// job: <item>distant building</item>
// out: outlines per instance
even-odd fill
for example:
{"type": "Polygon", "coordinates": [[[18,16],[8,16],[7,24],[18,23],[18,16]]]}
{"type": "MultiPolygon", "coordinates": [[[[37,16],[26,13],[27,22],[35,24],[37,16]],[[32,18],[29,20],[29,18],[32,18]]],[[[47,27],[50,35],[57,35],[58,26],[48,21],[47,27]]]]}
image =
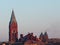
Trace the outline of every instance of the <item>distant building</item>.
{"type": "Polygon", "coordinates": [[[39,37],[40,40],[43,41],[44,36],[42,32],[41,33],[39,37]]]}
{"type": "Polygon", "coordinates": [[[39,39],[41,39],[41,41],[47,44],[48,42],[48,35],[46,31],[43,35],[43,33],[40,34],[39,39]]]}
{"type": "Polygon", "coordinates": [[[12,11],[11,18],[9,24],[9,42],[16,42],[16,40],[18,37],[18,28],[16,19],[14,13],[13,9],[12,11]]]}
{"type": "Polygon", "coordinates": [[[48,41],[48,35],[46,31],[44,34],[44,37],[45,41],[48,41]]]}

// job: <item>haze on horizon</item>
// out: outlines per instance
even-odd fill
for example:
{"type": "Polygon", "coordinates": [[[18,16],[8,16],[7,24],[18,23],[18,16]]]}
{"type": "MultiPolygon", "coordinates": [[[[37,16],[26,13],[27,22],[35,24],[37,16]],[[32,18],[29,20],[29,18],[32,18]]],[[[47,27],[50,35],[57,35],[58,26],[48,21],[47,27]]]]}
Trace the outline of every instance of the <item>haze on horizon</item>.
{"type": "Polygon", "coordinates": [[[12,8],[14,11],[15,15],[18,25],[18,33],[21,34],[21,33],[25,35],[29,32],[33,32],[35,36],[36,35],[39,36],[41,32],[43,32],[47,31],[49,36],[49,38],[60,38],[60,0],[0,0],[0,41],[7,41],[8,40],[9,32],[9,23],[11,16],[12,8]]]}

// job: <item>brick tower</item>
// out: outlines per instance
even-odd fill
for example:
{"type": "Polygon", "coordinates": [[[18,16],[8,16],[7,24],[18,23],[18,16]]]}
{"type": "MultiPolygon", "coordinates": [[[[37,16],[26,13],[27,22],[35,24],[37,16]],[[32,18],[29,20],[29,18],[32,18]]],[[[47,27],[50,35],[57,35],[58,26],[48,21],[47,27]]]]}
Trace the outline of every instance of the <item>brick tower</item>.
{"type": "Polygon", "coordinates": [[[16,39],[18,39],[18,30],[17,23],[14,13],[13,9],[12,11],[11,18],[9,24],[9,42],[16,42],[16,39]]]}

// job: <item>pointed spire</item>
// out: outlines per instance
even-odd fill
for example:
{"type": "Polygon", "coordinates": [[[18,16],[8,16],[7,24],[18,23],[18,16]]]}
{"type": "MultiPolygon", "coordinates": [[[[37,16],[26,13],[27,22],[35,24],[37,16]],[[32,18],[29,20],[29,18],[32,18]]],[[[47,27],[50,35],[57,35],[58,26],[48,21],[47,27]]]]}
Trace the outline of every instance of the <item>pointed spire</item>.
{"type": "Polygon", "coordinates": [[[10,23],[15,22],[16,22],[16,20],[15,15],[13,10],[12,9],[11,20],[10,18],[10,23]]]}

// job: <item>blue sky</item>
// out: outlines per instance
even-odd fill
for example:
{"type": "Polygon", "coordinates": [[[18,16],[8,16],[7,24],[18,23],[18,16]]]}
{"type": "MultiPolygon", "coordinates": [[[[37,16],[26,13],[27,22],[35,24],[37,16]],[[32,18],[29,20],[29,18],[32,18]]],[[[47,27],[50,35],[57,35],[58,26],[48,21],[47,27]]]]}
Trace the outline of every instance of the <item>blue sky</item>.
{"type": "Polygon", "coordinates": [[[13,9],[15,14],[18,25],[18,29],[20,35],[22,32],[25,36],[28,32],[34,32],[35,35],[39,36],[41,32],[43,32],[47,31],[50,38],[55,37],[55,38],[59,38],[60,36],[59,37],[60,33],[60,0],[0,0],[0,41],[7,41],[8,39],[9,28],[8,28],[11,15],[12,9],[13,9]]]}

